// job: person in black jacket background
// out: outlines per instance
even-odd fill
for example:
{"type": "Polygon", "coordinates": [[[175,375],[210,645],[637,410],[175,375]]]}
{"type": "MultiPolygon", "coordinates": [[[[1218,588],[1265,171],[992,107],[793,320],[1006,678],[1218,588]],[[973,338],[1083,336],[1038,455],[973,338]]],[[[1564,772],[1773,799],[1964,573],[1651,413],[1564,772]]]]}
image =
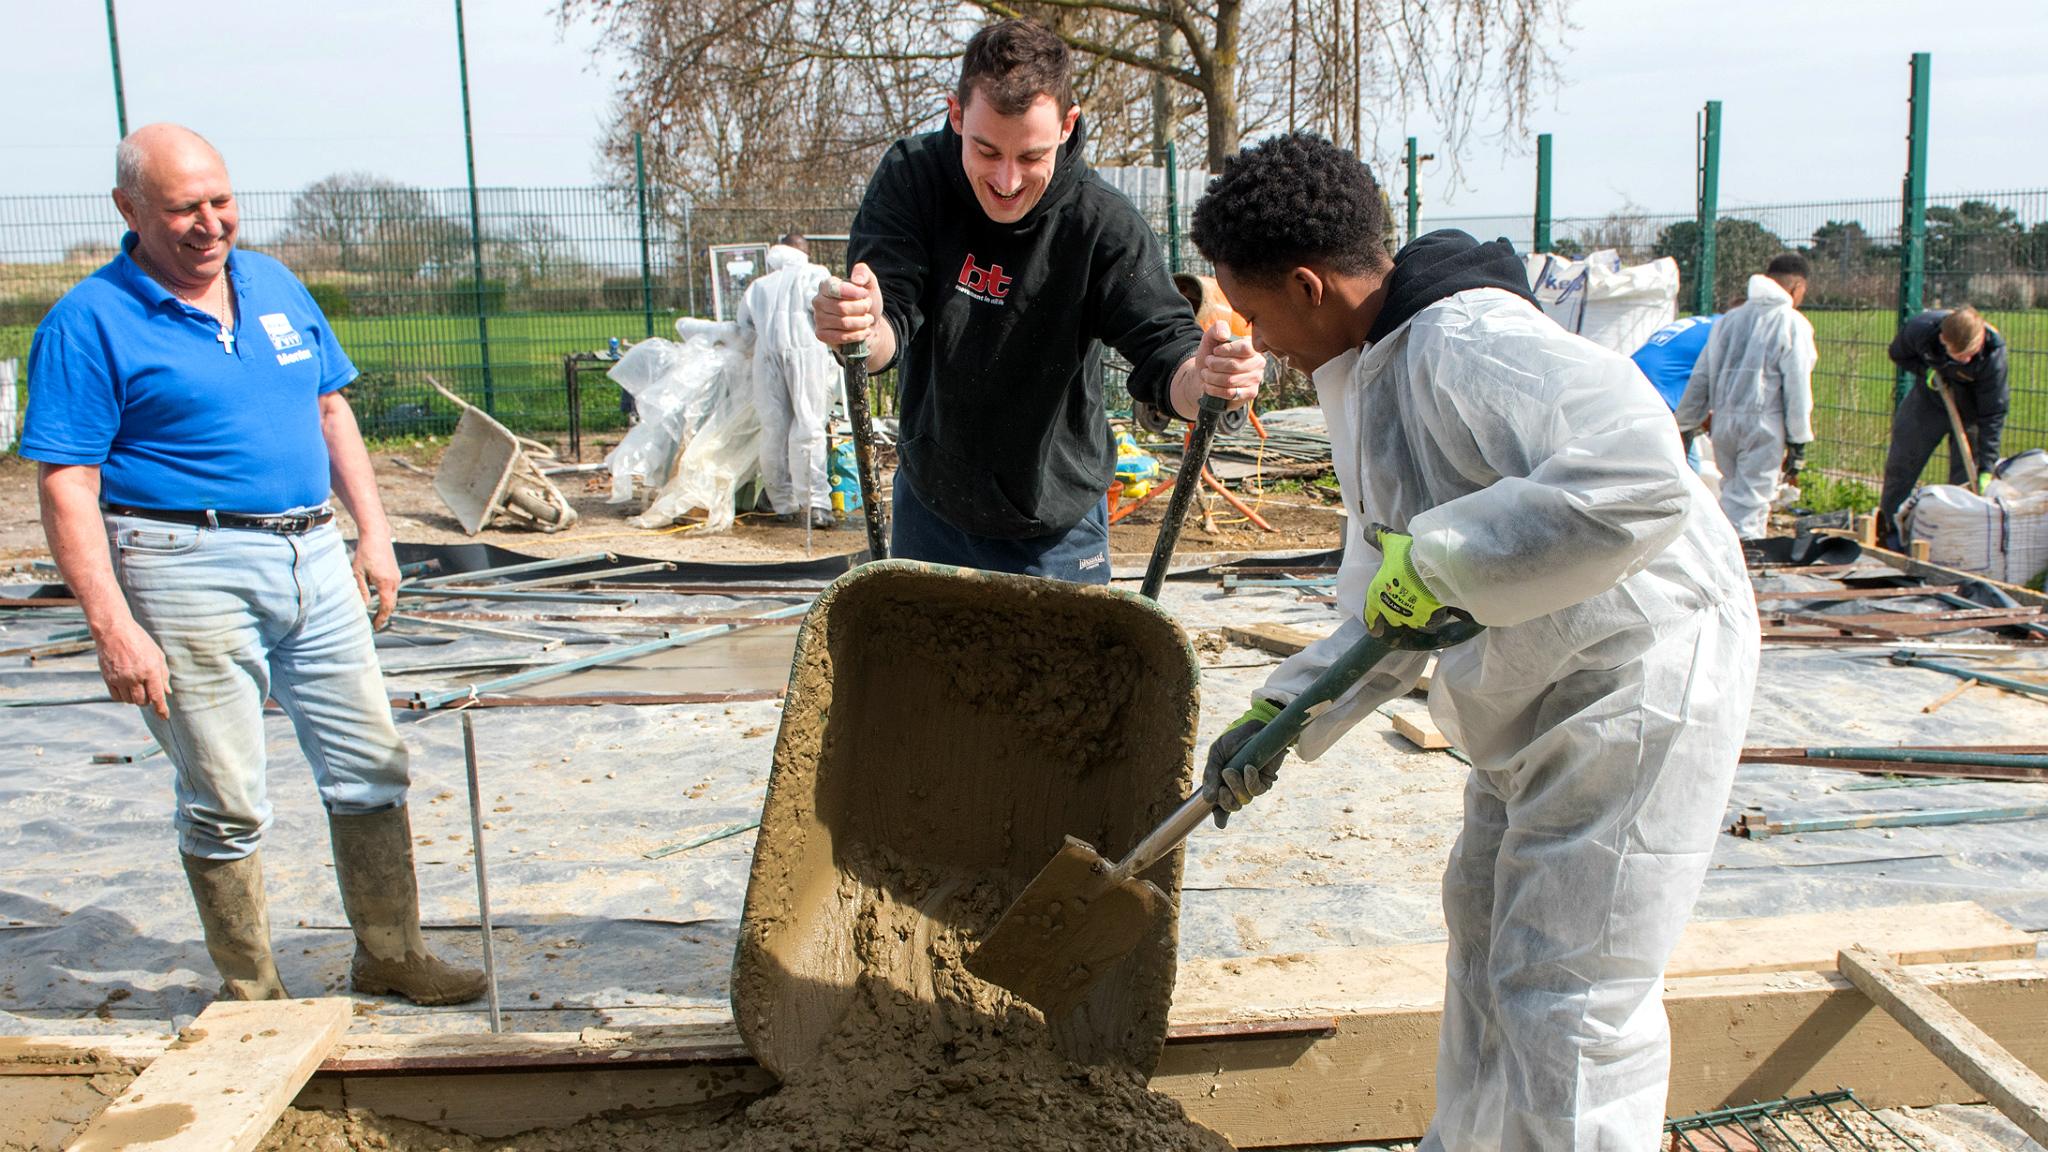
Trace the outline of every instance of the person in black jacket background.
{"type": "Polygon", "coordinates": [[[1901,369],[1920,377],[1895,409],[1879,510],[1888,546],[1900,547],[1897,511],[1910,496],[1936,446],[1945,438],[1951,439],[1948,484],[1969,486],[1973,475],[1988,476],[1998,460],[2002,431],[2009,405],[2006,344],[2002,336],[1966,304],[1954,310],[1927,310],[1903,323],[1889,348],[1890,359],[1901,369]],[[1971,459],[1954,444],[1950,422],[1939,390],[1945,388],[1954,399],[1975,460],[1971,459]]]}
{"type": "Polygon", "coordinates": [[[1110,580],[1106,499],[1116,455],[1104,408],[1099,345],[1106,342],[1133,365],[1127,385],[1133,398],[1192,419],[1204,391],[1241,406],[1255,397],[1265,362],[1247,341],[1232,341],[1221,323],[1205,334],[1171,282],[1160,247],[1145,220],[1119,192],[1097,180],[1082,156],[1086,133],[1073,98],[1068,49],[1049,28],[1023,19],[983,27],[968,43],[946,122],[938,131],[896,142],[880,161],[850,230],[848,282],[819,292],[812,305],[817,334],[830,347],[868,339],[870,371],[897,367],[900,421],[891,549],[893,556],[1099,584],[1110,580]]]}

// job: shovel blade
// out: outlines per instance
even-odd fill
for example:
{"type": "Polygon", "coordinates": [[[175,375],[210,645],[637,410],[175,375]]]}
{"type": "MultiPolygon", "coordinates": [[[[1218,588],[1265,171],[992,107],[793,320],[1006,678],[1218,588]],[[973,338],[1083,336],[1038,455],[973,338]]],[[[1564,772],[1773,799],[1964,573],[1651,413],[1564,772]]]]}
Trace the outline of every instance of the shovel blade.
{"type": "Polygon", "coordinates": [[[1050,1020],[1070,1010],[1088,995],[1099,976],[1142,944],[1169,910],[1166,896],[1153,883],[1135,878],[1112,884],[1107,877],[1111,866],[1091,845],[1069,836],[1061,849],[1022,892],[966,962],[967,969],[981,979],[1004,988],[1039,1008],[1050,1020]]]}

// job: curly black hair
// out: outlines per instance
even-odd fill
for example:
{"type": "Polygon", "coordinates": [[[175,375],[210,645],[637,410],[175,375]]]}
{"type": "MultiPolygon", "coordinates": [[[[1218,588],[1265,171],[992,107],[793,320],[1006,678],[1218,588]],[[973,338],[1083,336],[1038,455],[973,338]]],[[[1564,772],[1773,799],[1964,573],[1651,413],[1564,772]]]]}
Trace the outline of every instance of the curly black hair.
{"type": "Polygon", "coordinates": [[[1383,240],[1389,229],[1387,202],[1371,171],[1355,154],[1319,136],[1299,132],[1272,137],[1227,159],[1194,211],[1191,232],[1194,244],[1211,263],[1228,267],[1235,276],[1268,281],[1298,266],[1317,262],[1351,274],[1371,271],[1389,263],[1383,240]]]}

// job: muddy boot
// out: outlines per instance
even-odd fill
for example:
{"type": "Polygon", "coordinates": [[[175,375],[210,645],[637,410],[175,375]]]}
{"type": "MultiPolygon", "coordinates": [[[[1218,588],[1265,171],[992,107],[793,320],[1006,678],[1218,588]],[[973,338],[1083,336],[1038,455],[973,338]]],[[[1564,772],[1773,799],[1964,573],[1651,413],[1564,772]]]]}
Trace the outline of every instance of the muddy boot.
{"type": "Polygon", "coordinates": [[[201,921],[209,954],[223,978],[219,998],[241,1000],[268,1000],[289,998],[274,964],[259,851],[233,861],[204,859],[180,853],[201,921]]]}
{"type": "Polygon", "coordinates": [[[487,985],[482,971],[445,964],[428,952],[421,933],[408,808],[400,808],[370,815],[350,816],[330,814],[329,821],[337,874],[346,912],[358,942],[351,966],[352,988],[363,995],[394,994],[424,1006],[461,1003],[483,997],[487,985]]]}

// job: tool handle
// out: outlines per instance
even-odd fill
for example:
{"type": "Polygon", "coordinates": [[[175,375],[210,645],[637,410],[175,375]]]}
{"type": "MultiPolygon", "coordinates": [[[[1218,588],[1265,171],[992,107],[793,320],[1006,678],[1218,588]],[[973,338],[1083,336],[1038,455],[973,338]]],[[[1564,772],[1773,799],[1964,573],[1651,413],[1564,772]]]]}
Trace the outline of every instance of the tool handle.
{"type": "Polygon", "coordinates": [[[1171,561],[1179,534],[1206,463],[1207,456],[1223,414],[1228,408],[1228,400],[1204,392],[1200,399],[1196,423],[1174,482],[1174,488],[1140,591],[1145,598],[1156,601],[1171,561]]]}
{"type": "MultiPolygon", "coordinates": [[[[1391,653],[1398,650],[1426,650],[1453,646],[1479,633],[1484,627],[1466,618],[1455,618],[1441,628],[1428,632],[1384,637],[1366,636],[1347,650],[1237,751],[1230,761],[1231,768],[1263,763],[1292,745],[1306,726],[1328,705],[1348,691],[1391,653]]],[[[1108,874],[1114,883],[1144,872],[1190,834],[1215,807],[1199,789],[1156,829],[1139,842],[1108,874]]]]}
{"type": "MultiPolygon", "coordinates": [[[[832,351],[842,364],[850,364],[857,361],[864,365],[870,354],[870,349],[865,337],[858,340],[838,346],[832,351]]],[[[836,299],[842,297],[845,282],[833,276],[825,282],[824,289],[827,295],[836,299]]]]}

